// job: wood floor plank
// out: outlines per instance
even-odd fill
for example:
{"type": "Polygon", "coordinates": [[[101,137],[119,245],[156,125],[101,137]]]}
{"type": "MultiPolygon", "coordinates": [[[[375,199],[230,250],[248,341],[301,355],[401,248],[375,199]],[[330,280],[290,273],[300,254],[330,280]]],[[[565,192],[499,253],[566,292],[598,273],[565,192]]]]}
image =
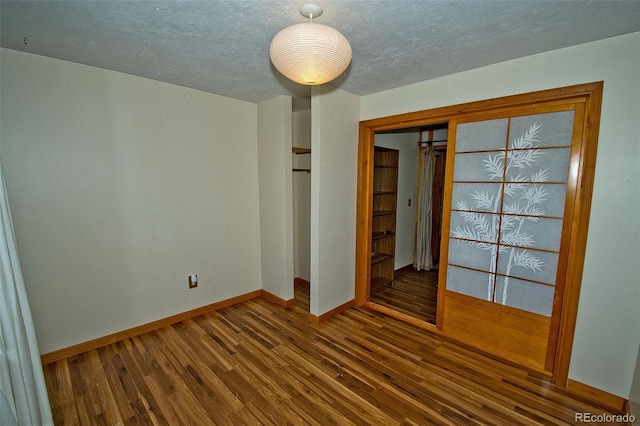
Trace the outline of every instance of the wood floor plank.
{"type": "MultiPolygon", "coordinates": [[[[88,410],[88,397],[85,395],[78,397],[75,401],[75,405],[76,411],[78,418],[78,425],[88,425],[92,424],[92,414],[88,410]]],[[[76,424],[72,422],[62,421],[59,422],[54,419],[55,424],[69,425],[76,424]]]]}
{"type": "Polygon", "coordinates": [[[169,395],[164,393],[157,379],[154,375],[144,376],[145,389],[147,388],[151,398],[147,397],[142,400],[147,403],[144,405],[149,407],[150,417],[154,420],[154,424],[178,424],[178,417],[169,400],[169,395]],[[150,401],[154,404],[149,404],[150,401]]]}
{"type": "Polygon", "coordinates": [[[74,402],[74,391],[68,366],[68,362],[63,362],[60,369],[56,371],[55,377],[56,379],[57,389],[55,402],[52,403],[58,406],[65,406],[74,402]]]}
{"type": "Polygon", "coordinates": [[[125,391],[115,366],[114,367],[113,359],[117,354],[113,345],[109,345],[97,350],[99,356],[101,360],[104,372],[104,376],[108,385],[106,390],[110,392],[117,407],[117,410],[123,420],[134,416],[134,412],[130,404],[130,400],[125,391]]]}
{"type": "Polygon", "coordinates": [[[288,310],[261,299],[254,299],[46,365],[44,371],[56,425],[224,425],[233,424],[262,425],[323,425],[330,424],[349,425],[571,425],[576,412],[617,414],[554,386],[544,375],[499,362],[449,340],[365,308],[351,308],[316,326],[308,322],[308,290],[295,289],[296,305],[288,310]]]}
{"type": "Polygon", "coordinates": [[[392,285],[372,294],[370,300],[375,303],[395,310],[432,324],[436,321],[438,270],[424,271],[417,271],[410,267],[405,267],[395,272],[395,276],[392,285]]]}
{"type": "Polygon", "coordinates": [[[154,424],[169,424],[168,420],[174,419],[174,414],[169,404],[164,401],[166,396],[155,382],[151,373],[145,375],[140,368],[142,363],[141,355],[136,352],[132,353],[129,351],[134,349],[132,345],[128,345],[124,342],[116,343],[122,365],[131,381],[141,401],[148,411],[149,417],[153,420],[154,424]],[[139,362],[136,357],[136,354],[140,357],[139,362]],[[165,419],[165,413],[170,414],[165,419]]]}
{"type": "Polygon", "coordinates": [[[239,344],[231,331],[226,329],[220,321],[212,321],[204,316],[200,316],[193,319],[218,345],[227,355],[232,356],[236,352],[232,349],[239,344]]]}
{"type": "Polygon", "coordinates": [[[380,386],[372,392],[372,396],[377,406],[394,418],[399,422],[403,419],[409,418],[419,424],[450,425],[455,425],[455,423],[450,422],[440,414],[441,407],[434,408],[426,410],[415,406],[413,403],[408,403],[397,395],[396,395],[384,386],[380,386]]]}
{"type": "Polygon", "coordinates": [[[178,424],[194,426],[213,424],[220,424],[210,417],[190,392],[183,390],[170,395],[168,398],[179,419],[180,423],[178,424]]]}
{"type": "Polygon", "coordinates": [[[247,407],[243,407],[243,408],[235,412],[230,414],[225,420],[224,424],[235,425],[266,425],[271,423],[265,418],[259,418],[253,415],[253,414],[247,407]]]}

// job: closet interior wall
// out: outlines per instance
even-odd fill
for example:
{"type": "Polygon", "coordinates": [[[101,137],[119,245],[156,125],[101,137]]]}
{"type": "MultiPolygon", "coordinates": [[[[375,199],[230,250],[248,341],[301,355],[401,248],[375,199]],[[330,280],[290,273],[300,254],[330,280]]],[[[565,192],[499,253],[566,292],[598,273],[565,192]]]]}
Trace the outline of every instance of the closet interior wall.
{"type": "MultiPolygon", "coordinates": [[[[294,276],[297,282],[301,280],[308,283],[310,279],[310,226],[311,204],[311,173],[303,170],[311,170],[311,154],[300,154],[292,153],[292,169],[297,170],[293,174],[293,190],[294,262],[294,276]]],[[[293,117],[292,121],[293,127],[292,140],[294,148],[311,149],[311,109],[292,113],[293,117]]]]}

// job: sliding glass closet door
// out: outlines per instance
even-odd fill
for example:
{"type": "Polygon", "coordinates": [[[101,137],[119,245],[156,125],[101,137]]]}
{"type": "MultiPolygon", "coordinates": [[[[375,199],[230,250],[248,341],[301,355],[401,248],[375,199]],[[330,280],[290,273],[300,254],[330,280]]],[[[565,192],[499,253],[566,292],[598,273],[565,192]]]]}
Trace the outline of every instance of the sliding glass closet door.
{"type": "Polygon", "coordinates": [[[577,171],[580,153],[583,109],[580,103],[537,107],[479,118],[469,117],[455,122],[452,138],[448,212],[445,279],[443,332],[487,351],[539,370],[551,370],[553,365],[555,335],[562,308],[561,301],[568,256],[573,201],[575,197],[577,171]]]}
{"type": "Polygon", "coordinates": [[[448,122],[448,134],[439,268],[436,328],[411,320],[416,325],[459,341],[492,355],[549,375],[559,385],[566,386],[585,254],[594,175],[603,84],[596,82],[473,102],[360,122],[356,272],[356,304],[363,305],[369,303],[368,284],[370,279],[373,154],[375,133],[410,127],[423,127],[448,122]]]}

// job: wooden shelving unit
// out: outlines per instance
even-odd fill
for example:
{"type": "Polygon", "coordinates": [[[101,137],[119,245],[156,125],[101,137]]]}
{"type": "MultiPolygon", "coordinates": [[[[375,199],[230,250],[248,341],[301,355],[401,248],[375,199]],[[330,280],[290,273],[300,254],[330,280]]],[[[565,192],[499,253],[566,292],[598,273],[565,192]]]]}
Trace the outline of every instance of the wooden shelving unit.
{"type": "Polygon", "coordinates": [[[374,156],[373,202],[371,262],[371,273],[370,294],[374,294],[384,288],[392,285],[394,276],[395,239],[398,171],[398,150],[379,147],[375,147],[374,156]]]}

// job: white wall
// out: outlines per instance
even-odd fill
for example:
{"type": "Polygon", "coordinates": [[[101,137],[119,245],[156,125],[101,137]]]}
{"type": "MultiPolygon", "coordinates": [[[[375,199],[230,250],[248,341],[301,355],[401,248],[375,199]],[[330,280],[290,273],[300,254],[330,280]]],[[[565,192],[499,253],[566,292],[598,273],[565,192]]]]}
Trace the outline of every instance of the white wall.
{"type": "Polygon", "coordinates": [[[256,105],[142,78],[10,50],[3,49],[1,74],[2,154],[20,257],[41,350],[46,353],[261,288],[256,105]],[[199,288],[188,290],[187,275],[198,273],[199,288]]]}
{"type": "MultiPolygon", "coordinates": [[[[295,172],[293,176],[294,236],[294,276],[309,281],[310,277],[310,234],[311,198],[311,174],[304,172],[295,172]]],[[[311,148],[311,110],[293,112],[293,147],[311,148]]],[[[293,155],[292,162],[294,168],[307,169],[311,168],[311,154],[293,155]]]]}
{"type": "Polygon", "coordinates": [[[604,90],[594,190],[583,279],[569,375],[572,379],[625,398],[629,395],[640,338],[640,267],[638,261],[640,250],[640,184],[639,180],[640,160],[640,32],[628,35],[535,55],[366,96],[361,98],[361,120],[374,118],[526,92],[604,80],[604,90]]]}
{"type": "Polygon", "coordinates": [[[409,132],[405,133],[375,134],[375,145],[399,150],[398,184],[396,218],[396,240],[394,266],[396,270],[405,266],[413,264],[414,256],[415,230],[418,172],[418,142],[420,138],[420,132],[409,132]],[[411,205],[407,202],[411,198],[411,205]]]}
{"type": "Polygon", "coordinates": [[[344,91],[326,86],[312,86],[311,130],[312,150],[311,197],[311,272],[310,313],[319,316],[353,299],[355,294],[355,246],[357,163],[359,97],[344,91]]]}
{"type": "Polygon", "coordinates": [[[285,300],[293,299],[293,222],[291,158],[292,146],[292,119],[291,98],[287,96],[278,97],[258,104],[258,157],[260,208],[260,230],[262,277],[262,288],[267,291],[285,300]]]}

